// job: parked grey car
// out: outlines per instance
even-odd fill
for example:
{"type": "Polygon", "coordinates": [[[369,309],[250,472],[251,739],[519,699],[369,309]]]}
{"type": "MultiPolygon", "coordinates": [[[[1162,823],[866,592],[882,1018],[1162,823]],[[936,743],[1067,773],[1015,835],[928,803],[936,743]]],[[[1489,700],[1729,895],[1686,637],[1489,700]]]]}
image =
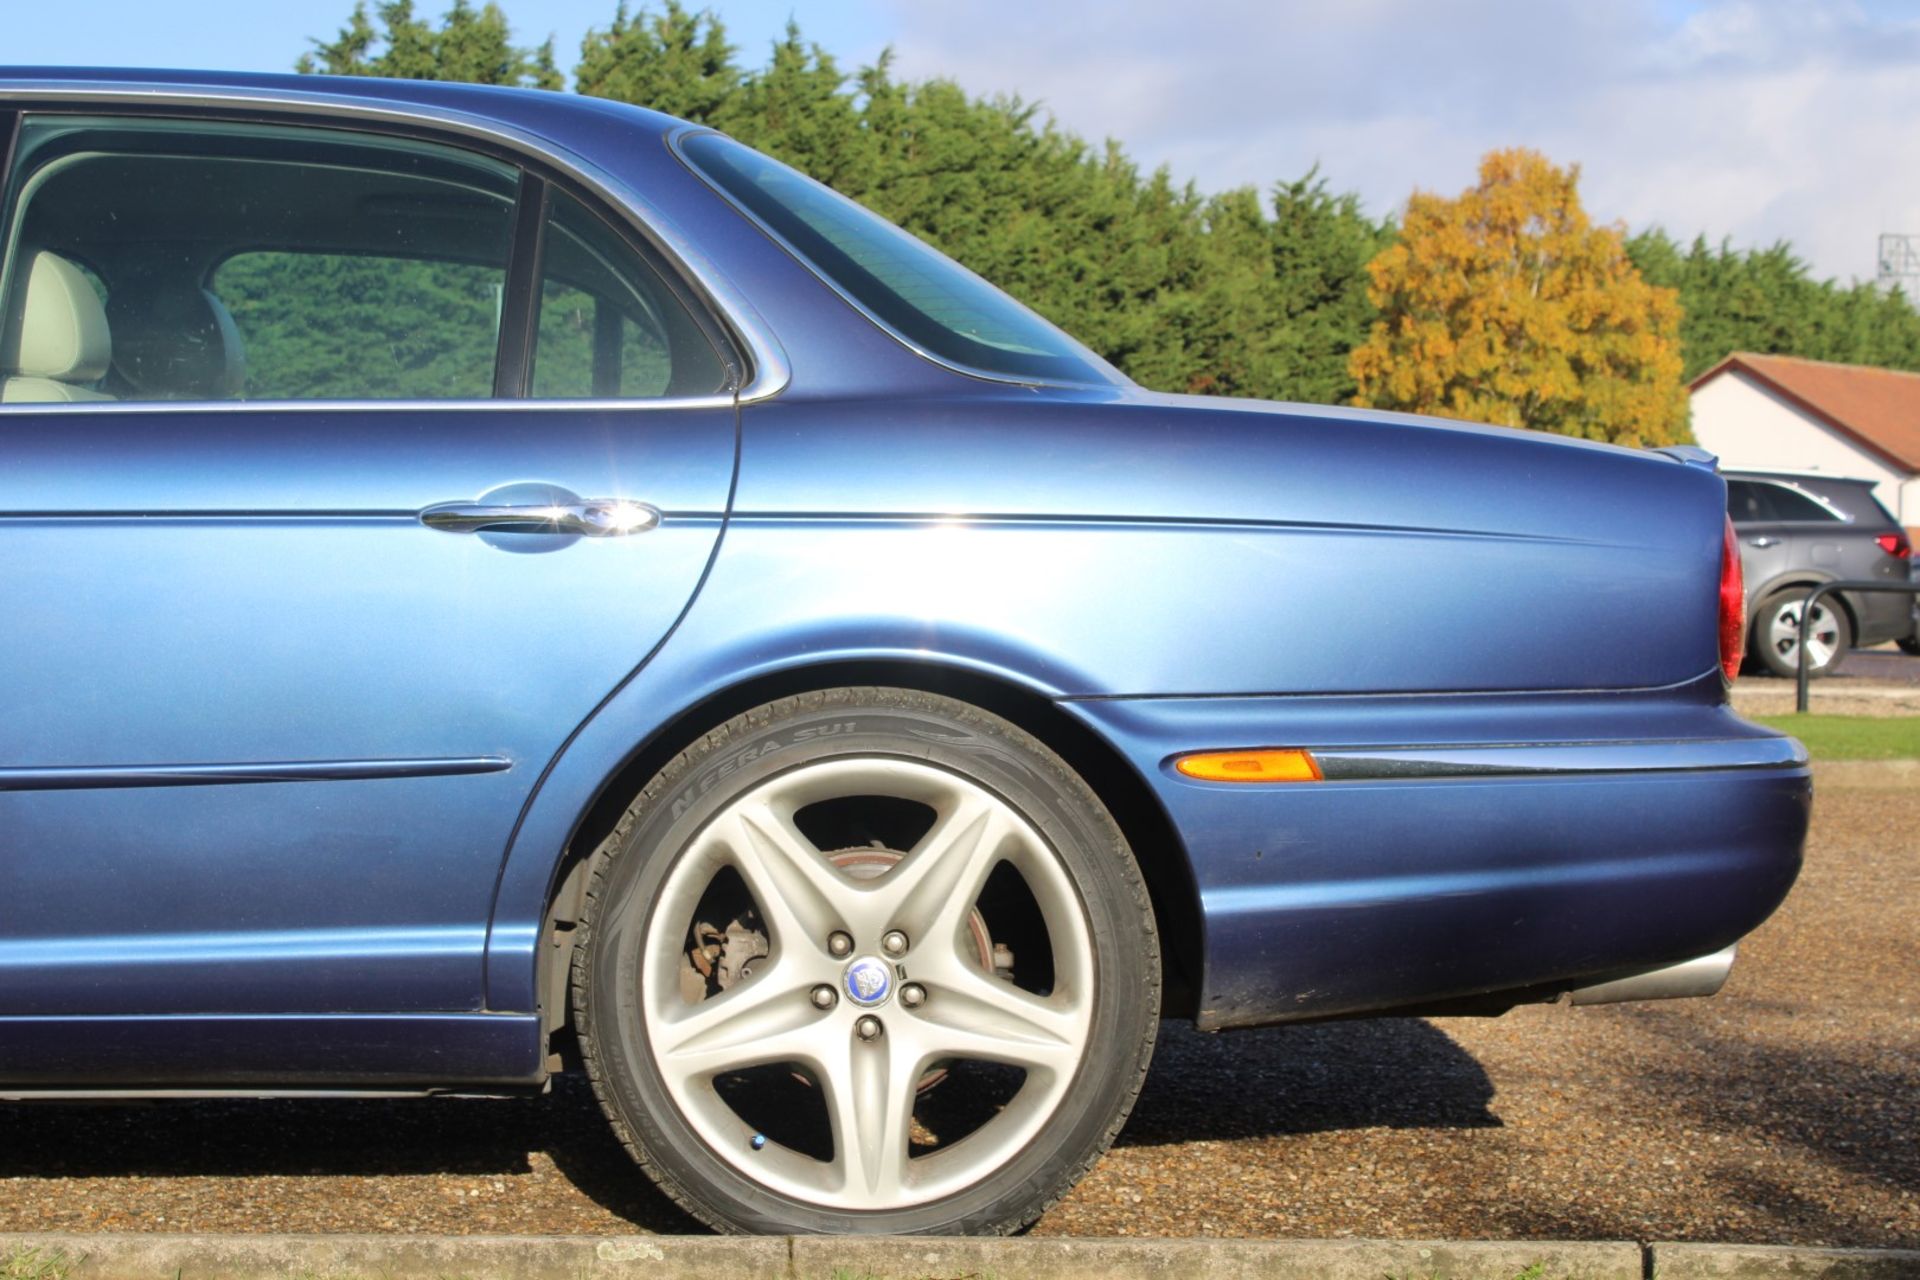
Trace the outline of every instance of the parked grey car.
{"type": "Polygon", "coordinates": [[[1906,533],[1873,494],[1873,481],[1812,475],[1728,472],[1728,509],[1738,538],[1749,603],[1749,659],[1759,667],[1788,678],[1796,674],[1802,632],[1807,636],[1810,674],[1828,674],[1849,648],[1914,637],[1913,599],[1905,594],[1843,592],[1820,602],[1804,629],[1800,617],[1807,594],[1818,582],[1879,579],[1907,583],[1913,550],[1906,533]]]}

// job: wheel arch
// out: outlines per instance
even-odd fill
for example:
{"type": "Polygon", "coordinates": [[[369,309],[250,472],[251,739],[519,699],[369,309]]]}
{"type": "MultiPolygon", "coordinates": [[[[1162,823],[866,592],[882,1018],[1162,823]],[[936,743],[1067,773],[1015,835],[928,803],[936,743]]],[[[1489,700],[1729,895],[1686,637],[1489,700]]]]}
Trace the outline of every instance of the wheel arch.
{"type": "Polygon", "coordinates": [[[787,667],[743,678],[673,713],[604,781],[580,815],[553,871],[545,906],[542,933],[555,944],[540,947],[537,981],[549,1036],[569,1037],[570,1001],[563,999],[572,952],[571,936],[592,855],[654,773],[706,732],[747,710],[782,697],[844,686],[885,686],[943,695],[1004,717],[1060,755],[1090,786],[1121,828],[1146,880],[1161,938],[1163,1009],[1170,1016],[1191,1017],[1196,1007],[1204,961],[1204,937],[1199,894],[1183,843],[1150,785],[1115,747],[1093,729],[1059,709],[1049,698],[1012,680],[941,662],[894,659],[841,659],[787,667]]]}

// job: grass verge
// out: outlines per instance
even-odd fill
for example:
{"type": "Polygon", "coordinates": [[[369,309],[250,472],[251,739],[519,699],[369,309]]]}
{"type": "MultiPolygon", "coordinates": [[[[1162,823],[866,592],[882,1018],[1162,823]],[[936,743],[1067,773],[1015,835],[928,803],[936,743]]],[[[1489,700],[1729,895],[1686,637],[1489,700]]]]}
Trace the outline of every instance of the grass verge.
{"type": "Polygon", "coordinates": [[[68,1280],[72,1268],[68,1259],[60,1252],[26,1249],[0,1256],[0,1280],[68,1280]]]}
{"type": "Polygon", "coordinates": [[[1790,734],[1802,741],[1815,760],[1877,760],[1920,757],[1920,717],[1897,717],[1885,718],[1808,713],[1758,717],[1760,722],[1790,734]]]}

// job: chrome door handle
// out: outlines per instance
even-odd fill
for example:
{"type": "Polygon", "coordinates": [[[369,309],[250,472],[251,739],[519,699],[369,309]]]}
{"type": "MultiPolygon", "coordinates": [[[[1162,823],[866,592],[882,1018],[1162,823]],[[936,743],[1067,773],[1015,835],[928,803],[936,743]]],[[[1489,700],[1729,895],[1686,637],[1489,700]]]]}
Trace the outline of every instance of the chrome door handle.
{"type": "Polygon", "coordinates": [[[422,510],[418,518],[430,528],[457,533],[516,532],[598,537],[616,536],[649,531],[662,523],[662,513],[650,504],[625,500],[586,500],[577,502],[528,505],[512,505],[460,502],[439,504],[422,510]]]}
{"type": "Polygon", "coordinates": [[[1758,548],[1769,548],[1780,544],[1782,539],[1766,536],[1759,536],[1748,539],[1749,544],[1758,548]]]}

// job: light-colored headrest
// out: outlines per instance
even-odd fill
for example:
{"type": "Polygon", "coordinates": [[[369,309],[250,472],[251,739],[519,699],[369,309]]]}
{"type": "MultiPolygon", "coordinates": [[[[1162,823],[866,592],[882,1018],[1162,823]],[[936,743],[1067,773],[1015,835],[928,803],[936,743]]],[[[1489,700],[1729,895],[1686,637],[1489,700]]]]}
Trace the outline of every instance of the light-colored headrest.
{"type": "Polygon", "coordinates": [[[144,400],[212,400],[240,398],[246,385],[242,339],[226,306],[209,291],[189,285],[135,281],[115,289],[106,311],[113,338],[113,372],[124,398],[144,400]]]}
{"type": "Polygon", "coordinates": [[[6,361],[6,371],[19,376],[77,383],[93,382],[105,374],[111,359],[110,333],[104,308],[89,282],[75,265],[52,252],[36,252],[28,269],[23,306],[14,329],[14,350],[6,361]]]}

